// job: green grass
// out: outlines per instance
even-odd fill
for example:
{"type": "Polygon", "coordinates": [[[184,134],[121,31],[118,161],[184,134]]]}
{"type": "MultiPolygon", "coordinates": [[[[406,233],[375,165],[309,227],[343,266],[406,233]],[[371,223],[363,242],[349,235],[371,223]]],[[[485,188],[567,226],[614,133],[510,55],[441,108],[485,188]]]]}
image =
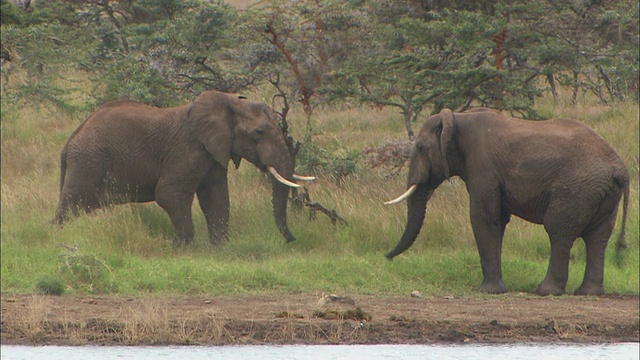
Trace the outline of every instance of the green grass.
{"type": "MultiPolygon", "coordinates": [[[[13,109],[3,105],[2,115],[1,254],[2,292],[32,293],[47,287],[43,280],[63,282],[65,293],[149,294],[225,294],[279,292],[324,292],[378,294],[407,294],[414,290],[432,294],[478,295],[478,287],[482,279],[479,259],[468,218],[468,197],[461,181],[453,180],[442,185],[430,201],[423,231],[410,250],[390,262],[382,256],[397,243],[405,224],[405,206],[384,206],[381,202],[395,197],[404,190],[405,174],[389,179],[377,170],[367,169],[360,160],[357,174],[337,185],[331,176],[322,176],[308,187],[312,199],[337,212],[349,224],[333,226],[322,213],[312,220],[306,210],[289,210],[289,225],[299,241],[286,245],[273,223],[269,183],[246,161],[238,171],[230,170],[231,224],[230,241],[215,247],[208,243],[203,216],[195,202],[193,209],[197,238],[188,247],[174,248],[171,244],[173,229],[167,215],[155,204],[122,205],[77,218],[58,228],[51,225],[58,199],[59,153],[68,136],[83,119],[82,115],[73,116],[44,107],[13,109]]],[[[544,114],[579,119],[597,131],[613,145],[627,164],[632,177],[631,205],[627,231],[628,245],[622,269],[614,266],[614,246],[609,246],[605,274],[605,288],[608,293],[639,294],[638,216],[638,109],[636,104],[619,104],[607,107],[584,103],[574,107],[545,100],[538,105],[544,114]]],[[[359,151],[366,147],[406,137],[401,118],[393,110],[346,109],[319,109],[313,119],[314,139],[320,146],[334,152],[359,151]]],[[[507,228],[503,252],[503,280],[512,292],[532,292],[545,275],[549,256],[549,241],[542,227],[514,218],[507,228]]],[[[584,269],[584,246],[579,239],[573,249],[567,293],[580,286],[584,269]]],[[[293,112],[290,122],[296,136],[301,137],[307,120],[301,112],[293,112]]]]}

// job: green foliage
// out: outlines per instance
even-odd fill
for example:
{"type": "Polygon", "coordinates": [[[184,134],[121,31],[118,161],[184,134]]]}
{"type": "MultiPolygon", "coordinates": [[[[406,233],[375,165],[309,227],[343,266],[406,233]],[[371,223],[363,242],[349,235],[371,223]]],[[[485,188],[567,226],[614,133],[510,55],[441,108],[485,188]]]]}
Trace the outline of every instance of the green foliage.
{"type": "Polygon", "coordinates": [[[312,142],[306,142],[302,147],[296,158],[298,162],[297,171],[301,173],[316,173],[324,168],[329,163],[329,155],[327,150],[321,148],[316,144],[312,142]]]}
{"type": "MultiPolygon", "coordinates": [[[[628,98],[638,101],[638,62],[640,58],[637,42],[639,3],[628,0],[617,2],[598,2],[593,4],[508,2],[416,2],[377,0],[365,8],[358,2],[323,1],[321,6],[312,1],[299,1],[292,4],[283,0],[268,1],[250,9],[238,10],[223,2],[162,0],[100,1],[47,0],[35,2],[27,12],[5,0],[2,4],[2,57],[21,65],[28,77],[19,83],[41,84],[22,88],[8,95],[29,101],[46,101],[64,107],[78,97],[79,89],[61,85],[59,75],[71,68],[84,71],[97,82],[90,92],[92,103],[118,98],[131,98],[158,105],[175,105],[208,88],[235,92],[274,83],[288,99],[300,99],[309,116],[316,104],[353,98],[363,102],[396,107],[401,110],[410,138],[412,124],[424,109],[437,113],[443,106],[461,110],[472,104],[502,108],[527,117],[539,117],[533,110],[536,99],[547,90],[557,96],[559,86],[571,88],[574,103],[580,91],[590,92],[606,103],[628,98]]],[[[16,76],[3,67],[3,77],[8,78],[16,76]]]]}
{"type": "Polygon", "coordinates": [[[2,0],[0,6],[0,20],[1,24],[7,25],[11,24],[14,25],[20,25],[24,22],[23,17],[23,12],[19,9],[12,3],[8,0],[2,0]]]}
{"type": "Polygon", "coordinates": [[[504,18],[483,13],[464,11],[444,11],[425,18],[404,17],[399,21],[377,29],[381,47],[366,64],[370,66],[360,66],[358,80],[367,79],[361,100],[400,107],[415,119],[426,105],[432,105],[432,113],[437,113],[444,107],[459,109],[467,107],[473,102],[485,106],[499,107],[523,112],[530,116],[534,115],[532,109],[534,96],[540,93],[531,82],[532,72],[527,68],[513,63],[502,70],[495,62],[490,49],[496,48],[496,42],[507,25],[504,18]]]}
{"type": "MultiPolygon", "coordinates": [[[[83,110],[86,104],[78,104],[73,100],[80,96],[84,96],[83,92],[78,85],[74,83],[74,76],[68,77],[79,69],[85,60],[87,45],[92,43],[91,35],[78,28],[71,28],[54,21],[46,21],[32,22],[22,26],[8,25],[2,24],[2,42],[3,64],[2,68],[3,86],[3,101],[6,97],[7,102],[15,106],[23,106],[27,104],[47,105],[51,104],[71,113],[83,110]]],[[[35,11],[30,16],[34,16],[40,12],[35,11]]]]}
{"type": "MultiPolygon", "coordinates": [[[[252,81],[242,73],[241,66],[230,54],[230,46],[236,44],[230,31],[236,12],[224,3],[211,3],[168,1],[172,6],[166,7],[154,2],[143,2],[138,6],[127,10],[131,16],[109,21],[101,20],[102,36],[92,53],[93,61],[88,67],[99,74],[104,86],[96,96],[104,100],[122,98],[134,99],[161,106],[169,106],[183,103],[205,89],[215,89],[232,92],[240,90],[252,81]]],[[[98,7],[99,12],[107,11],[98,7]]]]}
{"type": "Polygon", "coordinates": [[[296,157],[297,163],[297,172],[301,173],[324,174],[330,174],[337,182],[343,182],[345,178],[357,172],[357,161],[360,157],[359,151],[336,151],[332,153],[320,147],[315,143],[308,140],[302,146],[300,151],[296,157]]]}
{"type": "Polygon", "coordinates": [[[56,278],[46,277],[46,278],[39,280],[36,285],[36,292],[40,294],[47,295],[62,295],[64,291],[64,283],[60,280],[56,278]]]}
{"type": "Polygon", "coordinates": [[[73,283],[81,287],[80,291],[85,291],[91,293],[109,293],[117,290],[117,286],[113,277],[112,271],[109,265],[94,254],[84,253],[77,247],[69,247],[65,246],[62,253],[58,255],[58,260],[60,268],[60,273],[67,278],[73,283]]]}
{"type": "Polygon", "coordinates": [[[412,135],[411,124],[426,107],[436,114],[444,107],[458,110],[477,105],[509,110],[513,115],[540,119],[534,108],[535,102],[544,92],[551,92],[557,99],[560,86],[574,89],[573,103],[580,90],[593,92],[604,104],[629,97],[638,100],[638,54],[637,37],[638,11],[620,11],[624,7],[637,9],[638,3],[620,2],[594,3],[588,6],[565,3],[533,3],[521,1],[501,2],[429,2],[411,3],[379,0],[370,14],[375,25],[370,30],[373,35],[370,44],[358,51],[360,55],[347,59],[322,91],[336,98],[350,97],[365,102],[400,108],[410,139],[412,135]]]}
{"type": "Polygon", "coordinates": [[[168,87],[169,85],[161,72],[157,70],[148,68],[146,64],[131,60],[124,57],[121,61],[107,63],[105,68],[101,71],[106,75],[101,78],[105,80],[103,89],[102,101],[121,99],[134,99],[149,104],[160,106],[174,106],[179,105],[187,101],[185,94],[180,95],[176,88],[168,87]]]}

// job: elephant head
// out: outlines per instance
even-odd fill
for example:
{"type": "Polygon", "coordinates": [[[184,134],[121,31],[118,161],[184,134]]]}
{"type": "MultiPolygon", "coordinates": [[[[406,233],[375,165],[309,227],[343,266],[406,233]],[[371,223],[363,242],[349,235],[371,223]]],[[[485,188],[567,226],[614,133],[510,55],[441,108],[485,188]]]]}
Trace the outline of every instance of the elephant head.
{"type": "Polygon", "coordinates": [[[453,113],[448,109],[444,109],[441,113],[430,117],[423,126],[413,145],[408,176],[407,191],[396,199],[387,202],[384,204],[393,204],[398,203],[406,199],[408,204],[408,215],[406,227],[401,239],[395,247],[385,255],[390,260],[405,251],[413,244],[421,229],[425,216],[427,202],[435,190],[440,184],[451,176],[450,151],[453,146],[452,141],[455,130],[453,122],[453,113]]]}
{"type": "Polygon", "coordinates": [[[197,124],[194,128],[197,136],[216,162],[226,168],[230,158],[234,163],[237,169],[241,159],[245,159],[262,171],[270,174],[273,178],[273,211],[277,227],[288,242],[294,241],[295,237],[290,232],[287,225],[287,202],[290,187],[298,188],[295,180],[309,181],[316,178],[301,176],[294,174],[294,163],[275,113],[270,107],[263,103],[251,101],[242,96],[238,96],[217,92],[209,91],[200,95],[191,106],[187,116],[197,124]]]}

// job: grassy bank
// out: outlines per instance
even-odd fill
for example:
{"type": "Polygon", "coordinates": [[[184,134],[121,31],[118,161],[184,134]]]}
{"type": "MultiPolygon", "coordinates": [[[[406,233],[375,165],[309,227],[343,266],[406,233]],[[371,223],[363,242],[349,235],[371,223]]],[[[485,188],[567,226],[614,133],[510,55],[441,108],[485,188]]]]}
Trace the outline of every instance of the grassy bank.
{"type": "MultiPolygon", "coordinates": [[[[193,209],[197,235],[193,244],[177,250],[170,245],[173,229],[167,215],[155,204],[117,206],[72,220],[61,229],[50,225],[58,200],[59,154],[65,141],[87,114],[69,115],[43,106],[15,108],[3,104],[2,115],[1,261],[2,292],[34,293],[47,282],[62,282],[67,293],[106,293],[136,295],[150,293],[192,294],[226,294],[282,291],[291,292],[347,292],[373,294],[406,294],[414,290],[436,294],[476,294],[481,280],[480,264],[468,218],[468,199],[463,182],[456,180],[441,185],[430,203],[422,233],[412,248],[390,263],[382,255],[398,241],[404,227],[406,206],[384,206],[381,202],[395,197],[404,190],[405,174],[388,179],[386,173],[365,167],[361,158],[358,164],[358,173],[339,184],[328,174],[308,186],[311,199],[335,211],[349,223],[335,226],[322,213],[312,220],[307,210],[290,210],[289,225],[299,241],[286,245],[273,223],[269,182],[246,161],[237,171],[230,171],[231,225],[230,241],[217,247],[208,244],[203,216],[195,201],[193,209]]],[[[621,269],[613,261],[614,246],[609,246],[605,274],[605,288],[608,293],[639,294],[638,241],[638,104],[622,104],[609,107],[585,104],[574,107],[543,101],[538,108],[543,115],[576,118],[593,128],[609,141],[627,164],[632,177],[630,216],[627,230],[629,246],[621,269]]],[[[388,140],[405,138],[404,128],[399,115],[394,110],[350,109],[318,109],[313,119],[314,142],[336,156],[382,144],[388,140]]],[[[542,227],[514,218],[507,229],[503,252],[503,270],[505,283],[511,291],[531,292],[545,275],[549,256],[549,241],[542,227]]],[[[582,280],[585,260],[584,244],[579,239],[573,248],[568,292],[575,290],[582,280]]],[[[300,138],[307,122],[302,113],[294,113],[290,121],[295,134],[300,138]]]]}

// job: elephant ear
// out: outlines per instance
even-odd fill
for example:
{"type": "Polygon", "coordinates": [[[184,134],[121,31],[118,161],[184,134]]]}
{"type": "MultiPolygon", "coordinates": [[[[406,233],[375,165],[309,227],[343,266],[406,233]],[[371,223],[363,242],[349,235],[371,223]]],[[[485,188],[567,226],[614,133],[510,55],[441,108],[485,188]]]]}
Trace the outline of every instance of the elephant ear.
{"type": "Polygon", "coordinates": [[[452,140],[454,129],[454,114],[450,109],[446,108],[440,112],[441,128],[439,140],[440,140],[440,154],[442,158],[443,171],[446,179],[450,178],[450,170],[449,165],[447,160],[447,156],[448,150],[452,140]]]}
{"type": "MultiPolygon", "coordinates": [[[[220,94],[211,92],[205,92],[196,99],[189,109],[187,117],[190,122],[194,125],[193,129],[196,133],[195,135],[211,155],[215,161],[219,163],[226,169],[231,155],[231,150],[233,138],[230,105],[224,94],[220,94]]],[[[234,159],[234,163],[239,164],[239,159],[234,159]]]]}
{"type": "MultiPolygon", "coordinates": [[[[212,121],[202,130],[202,142],[208,152],[209,152],[216,162],[220,163],[225,168],[227,168],[229,160],[231,157],[231,130],[226,121],[218,121],[212,121]]],[[[234,159],[234,163],[239,166],[240,158],[234,159]]]]}

